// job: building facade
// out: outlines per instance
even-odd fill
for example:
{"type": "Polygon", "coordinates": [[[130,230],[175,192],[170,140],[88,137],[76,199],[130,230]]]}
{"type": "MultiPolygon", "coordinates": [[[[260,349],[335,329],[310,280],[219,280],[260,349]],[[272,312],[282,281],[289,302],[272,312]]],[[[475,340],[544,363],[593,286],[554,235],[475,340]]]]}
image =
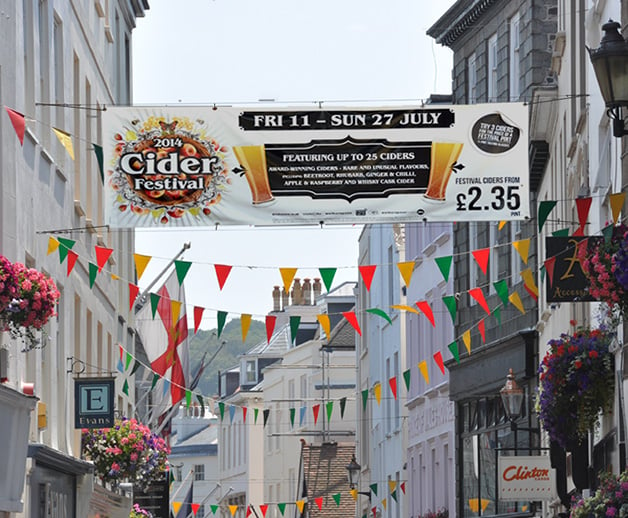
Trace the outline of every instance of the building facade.
{"type": "MultiPolygon", "coordinates": [[[[24,387],[31,387],[39,409],[30,413],[30,423],[23,431],[28,447],[21,458],[8,463],[8,455],[15,455],[14,444],[4,441],[0,448],[0,461],[26,468],[27,477],[19,477],[18,498],[0,496],[0,516],[93,516],[93,484],[92,465],[80,459],[80,430],[74,426],[74,378],[81,376],[109,376],[115,372],[119,355],[117,343],[133,352],[133,318],[128,309],[127,281],[133,281],[133,234],[113,232],[104,227],[102,184],[92,144],[101,144],[100,121],[103,106],[131,102],[131,35],[137,17],[143,16],[148,6],[145,0],[119,1],[21,0],[3,3],[0,25],[0,104],[25,115],[26,128],[22,147],[4,108],[0,123],[0,254],[52,276],[61,294],[57,316],[46,325],[40,347],[24,352],[24,344],[2,333],[2,366],[7,378],[0,388],[3,404],[12,409],[25,409],[24,387]],[[64,237],[75,242],[71,250],[79,256],[70,275],[66,262],[60,263],[58,254],[47,254],[50,237],[64,237]],[[95,262],[95,245],[115,250],[90,288],[88,262],[95,262]],[[74,160],[55,135],[53,127],[72,136],[74,160]]],[[[116,376],[115,410],[121,415],[131,415],[134,396],[122,393],[123,377],[116,376]]],[[[130,499],[107,503],[105,497],[98,497],[113,512],[130,507],[130,499]]],[[[34,400],[25,403],[35,407],[34,400]]]]}

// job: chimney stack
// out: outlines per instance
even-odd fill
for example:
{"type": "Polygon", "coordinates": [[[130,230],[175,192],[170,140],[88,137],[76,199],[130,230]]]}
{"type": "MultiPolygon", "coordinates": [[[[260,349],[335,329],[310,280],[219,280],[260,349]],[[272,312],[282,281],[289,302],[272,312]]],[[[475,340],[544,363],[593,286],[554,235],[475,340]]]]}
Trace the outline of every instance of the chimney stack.
{"type": "Polygon", "coordinates": [[[301,305],[303,300],[303,295],[301,286],[299,278],[295,278],[294,281],[292,292],[292,304],[295,305],[301,305]]]}
{"type": "Polygon", "coordinates": [[[274,286],[272,294],[273,302],[273,311],[280,311],[281,308],[280,303],[280,291],[279,286],[274,286]]]}
{"type": "Polygon", "coordinates": [[[313,288],[313,300],[315,304],[317,298],[320,296],[322,288],[321,284],[321,280],[320,278],[316,278],[314,279],[313,288]]]}
{"type": "Polygon", "coordinates": [[[309,278],[304,278],[302,286],[303,302],[304,305],[312,305],[312,288],[311,283],[309,278]]]}
{"type": "Polygon", "coordinates": [[[281,292],[282,306],[283,309],[287,308],[290,304],[289,297],[289,293],[285,291],[285,288],[282,288],[281,292]]]}

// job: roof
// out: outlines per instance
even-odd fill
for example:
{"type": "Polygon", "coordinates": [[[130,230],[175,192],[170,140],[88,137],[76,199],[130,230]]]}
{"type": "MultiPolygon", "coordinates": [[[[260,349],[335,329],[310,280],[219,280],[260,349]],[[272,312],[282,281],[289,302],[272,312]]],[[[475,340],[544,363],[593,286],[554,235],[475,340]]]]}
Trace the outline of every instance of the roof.
{"type": "Polygon", "coordinates": [[[339,493],[345,493],[349,490],[348,475],[346,468],[355,452],[355,443],[336,443],[308,444],[302,441],[302,456],[303,470],[308,502],[308,510],[310,518],[332,518],[353,516],[355,512],[355,502],[350,498],[341,498],[338,507],[335,502],[332,495],[339,493]],[[323,503],[320,511],[314,501],[318,497],[323,497],[323,503]]]}
{"type": "Polygon", "coordinates": [[[245,356],[256,355],[262,355],[274,357],[281,357],[284,353],[290,349],[290,332],[289,325],[287,324],[277,330],[273,335],[270,340],[264,340],[245,353],[245,356]]]}
{"type": "Polygon", "coordinates": [[[355,330],[346,319],[342,319],[331,331],[330,336],[325,347],[330,348],[355,349],[356,341],[355,337],[356,333],[355,330]]]}
{"type": "Polygon", "coordinates": [[[175,445],[171,447],[171,455],[217,455],[218,433],[218,426],[214,423],[206,427],[187,437],[175,445]]]}

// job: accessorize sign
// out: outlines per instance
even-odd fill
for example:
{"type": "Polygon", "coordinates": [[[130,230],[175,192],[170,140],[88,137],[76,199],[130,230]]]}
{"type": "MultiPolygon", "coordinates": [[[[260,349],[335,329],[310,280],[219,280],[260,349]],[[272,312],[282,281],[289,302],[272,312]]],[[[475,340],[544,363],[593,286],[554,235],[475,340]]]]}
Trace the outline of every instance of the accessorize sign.
{"type": "Polygon", "coordinates": [[[75,378],[75,428],[109,428],[114,426],[114,402],[115,382],[114,378],[75,378]]]}
{"type": "Polygon", "coordinates": [[[499,456],[498,461],[498,488],[500,500],[527,501],[534,501],[551,499],[555,497],[556,493],[555,470],[551,468],[549,456],[499,456]]]}
{"type": "Polygon", "coordinates": [[[448,106],[436,105],[371,108],[346,106],[321,109],[286,107],[109,107],[103,114],[103,155],[107,224],[113,227],[193,226],[222,224],[269,225],[435,221],[513,220],[529,218],[528,145],[528,109],[521,103],[448,106]]]}

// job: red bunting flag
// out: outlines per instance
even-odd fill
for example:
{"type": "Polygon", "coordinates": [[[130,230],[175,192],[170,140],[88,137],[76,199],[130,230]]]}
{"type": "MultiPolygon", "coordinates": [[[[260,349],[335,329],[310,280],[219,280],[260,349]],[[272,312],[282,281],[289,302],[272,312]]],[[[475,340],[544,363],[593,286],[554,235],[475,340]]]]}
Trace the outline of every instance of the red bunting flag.
{"type": "Polygon", "coordinates": [[[201,504],[196,503],[192,503],[191,506],[193,514],[193,516],[197,516],[196,515],[199,509],[201,504]]]}
{"type": "MultiPolygon", "coordinates": [[[[584,198],[578,198],[575,200],[576,202],[577,211],[580,228],[576,231],[579,235],[583,235],[584,227],[586,224],[588,217],[592,201],[592,197],[586,197],[584,198]]],[[[576,233],[573,234],[576,235],[576,233]]]]}
{"type": "Polygon", "coordinates": [[[418,301],[415,303],[421,312],[423,312],[428,319],[432,325],[434,328],[435,326],[435,321],[433,313],[431,308],[428,302],[426,301],[418,301]]]}
{"type": "Polygon", "coordinates": [[[362,265],[358,267],[362,278],[368,292],[370,289],[371,285],[374,275],[376,269],[376,265],[362,265]]]}
{"type": "Polygon", "coordinates": [[[486,341],[485,332],[485,322],[483,318],[478,324],[478,329],[480,334],[482,338],[483,343],[487,342],[486,341]]]}
{"type": "Polygon", "coordinates": [[[377,507],[375,506],[376,507],[372,507],[371,512],[372,510],[373,516],[375,518],[377,518],[377,507]]]}
{"type": "Polygon", "coordinates": [[[554,269],[556,260],[556,256],[553,256],[544,261],[544,265],[548,276],[549,282],[550,287],[551,287],[553,283],[554,269]]]}
{"type": "Polygon", "coordinates": [[[244,406],[242,408],[243,419],[243,423],[246,423],[246,419],[248,410],[248,407],[244,406]]]}
{"type": "Polygon", "coordinates": [[[486,276],[488,265],[490,252],[490,248],[483,248],[485,249],[480,249],[472,251],[472,254],[481,270],[486,276]]]}
{"type": "Polygon", "coordinates": [[[314,419],[314,423],[316,426],[318,418],[320,409],[320,404],[317,404],[312,407],[314,419]]]}
{"type": "Polygon", "coordinates": [[[23,146],[24,137],[25,131],[25,119],[24,115],[20,113],[5,106],[7,112],[21,145],[23,146]]]}
{"type": "Polygon", "coordinates": [[[319,510],[322,510],[323,498],[324,497],[319,497],[315,499],[315,502],[319,510]]]}
{"type": "Polygon", "coordinates": [[[397,399],[397,378],[394,376],[389,379],[389,384],[390,388],[395,400],[397,399]]]}
{"type": "Polygon", "coordinates": [[[193,311],[194,319],[194,334],[198,331],[200,324],[202,320],[204,309],[203,307],[195,306],[194,307],[193,311]]]}
{"type": "Polygon", "coordinates": [[[443,359],[441,351],[437,351],[433,356],[435,361],[439,368],[442,374],[445,374],[445,368],[443,359]]]}
{"type": "Polygon", "coordinates": [[[67,268],[67,275],[69,276],[74,267],[76,262],[78,258],[78,254],[72,251],[73,250],[68,250],[67,253],[67,261],[68,259],[67,268]]]}
{"type": "Polygon", "coordinates": [[[358,322],[357,319],[355,312],[343,312],[342,314],[349,322],[359,335],[362,336],[361,330],[358,322]]]}
{"type": "Polygon", "coordinates": [[[220,290],[222,290],[229,275],[233,266],[227,265],[216,264],[214,265],[220,290]]]}
{"type": "Polygon", "coordinates": [[[405,482],[402,482],[400,485],[400,487],[403,493],[405,494],[405,482]]]}
{"type": "Polygon", "coordinates": [[[476,300],[485,311],[490,315],[490,311],[483,292],[481,288],[473,288],[468,292],[471,297],[476,300]]]}
{"type": "Polygon", "coordinates": [[[249,503],[249,506],[247,507],[246,518],[247,518],[253,514],[252,507],[249,503]]]}
{"type": "Polygon", "coordinates": [[[139,286],[136,285],[132,283],[128,283],[129,293],[129,310],[132,311],[133,309],[134,303],[139,293],[139,286]]]}
{"type": "Polygon", "coordinates": [[[268,507],[268,505],[266,504],[263,504],[259,505],[259,506],[261,513],[262,511],[262,516],[265,517],[267,513],[268,507]]]}
{"type": "Polygon", "coordinates": [[[113,252],[113,249],[103,247],[99,246],[95,246],[96,257],[98,269],[99,274],[101,272],[105,264],[113,252]]]}
{"type": "Polygon", "coordinates": [[[276,316],[267,315],[265,320],[267,337],[267,339],[268,343],[272,337],[274,330],[276,322],[276,316]]]}

